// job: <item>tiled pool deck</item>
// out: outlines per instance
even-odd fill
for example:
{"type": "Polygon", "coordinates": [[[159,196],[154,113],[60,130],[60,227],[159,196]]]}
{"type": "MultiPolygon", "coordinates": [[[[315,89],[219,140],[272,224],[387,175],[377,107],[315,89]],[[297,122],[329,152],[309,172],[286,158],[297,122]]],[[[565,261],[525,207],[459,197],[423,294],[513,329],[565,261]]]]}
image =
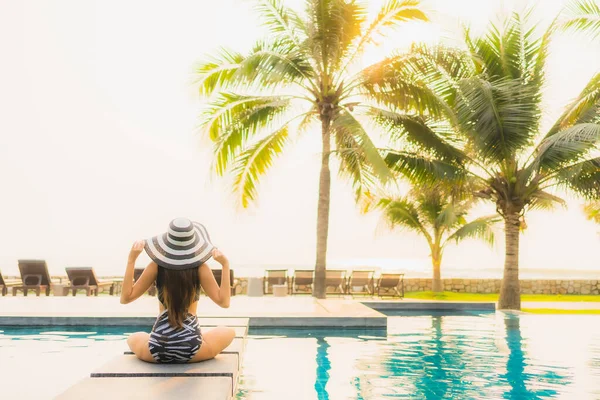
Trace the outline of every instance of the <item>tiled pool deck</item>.
{"type": "MultiPolygon", "coordinates": [[[[307,296],[299,296],[278,298],[270,296],[258,297],[237,296],[232,298],[230,308],[224,309],[219,307],[206,298],[201,298],[198,307],[199,316],[206,318],[216,317],[221,318],[249,318],[250,326],[289,327],[350,327],[365,328],[372,327],[381,328],[387,326],[386,316],[378,311],[397,310],[495,310],[495,303],[449,302],[418,300],[382,300],[368,297],[364,298],[334,297],[320,300],[307,296]]],[[[120,305],[118,297],[109,296],[89,297],[82,296],[70,297],[37,297],[33,296],[21,297],[0,297],[0,325],[96,325],[100,324],[123,325],[148,325],[153,323],[158,312],[158,303],[155,297],[145,296],[128,305],[120,305]]],[[[544,308],[574,310],[587,310],[600,309],[600,303],[582,302],[523,302],[523,308],[544,308]]]]}
{"type": "MultiPolygon", "coordinates": [[[[204,318],[219,317],[233,318],[237,317],[250,319],[250,326],[325,327],[354,327],[361,328],[376,327],[381,328],[387,326],[386,316],[376,310],[405,309],[482,309],[493,310],[496,306],[492,303],[449,303],[403,300],[381,300],[370,298],[348,298],[334,297],[322,300],[306,296],[285,297],[281,298],[269,296],[259,297],[236,296],[232,298],[230,308],[224,309],[219,307],[206,298],[201,298],[198,307],[199,316],[204,318]]],[[[158,312],[158,303],[155,297],[145,296],[128,305],[120,305],[118,297],[107,296],[91,297],[80,296],[72,297],[34,297],[8,297],[0,297],[0,325],[92,325],[108,323],[112,325],[140,325],[152,324],[158,312]]]]}

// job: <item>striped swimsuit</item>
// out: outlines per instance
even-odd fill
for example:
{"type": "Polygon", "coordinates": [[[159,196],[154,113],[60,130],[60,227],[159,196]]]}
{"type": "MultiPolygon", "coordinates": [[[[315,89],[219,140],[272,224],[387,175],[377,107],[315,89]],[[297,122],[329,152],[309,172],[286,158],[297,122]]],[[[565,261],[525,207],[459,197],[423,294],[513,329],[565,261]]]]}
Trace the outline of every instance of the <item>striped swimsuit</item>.
{"type": "Polygon", "coordinates": [[[182,328],[174,328],[169,324],[167,310],[164,310],[157,318],[149,337],[149,350],[154,359],[158,363],[185,363],[190,361],[198,351],[202,343],[202,337],[197,316],[188,313],[184,321],[182,328]]]}

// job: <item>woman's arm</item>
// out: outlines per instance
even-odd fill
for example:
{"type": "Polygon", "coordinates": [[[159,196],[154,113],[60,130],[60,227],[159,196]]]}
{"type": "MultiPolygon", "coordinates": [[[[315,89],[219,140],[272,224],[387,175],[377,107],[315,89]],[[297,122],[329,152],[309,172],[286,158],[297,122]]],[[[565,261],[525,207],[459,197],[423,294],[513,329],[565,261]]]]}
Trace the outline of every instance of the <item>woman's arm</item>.
{"type": "Polygon", "coordinates": [[[135,262],[143,249],[145,242],[143,241],[136,241],[133,245],[128,258],[128,261],[124,277],[120,301],[122,305],[129,303],[135,300],[145,293],[156,279],[158,268],[156,264],[152,262],[147,266],[138,280],[134,284],[133,280],[134,274],[135,262]]]}
{"type": "Polygon", "coordinates": [[[230,299],[231,287],[229,261],[219,250],[214,249],[212,255],[214,259],[222,265],[221,283],[219,287],[210,268],[205,264],[200,267],[200,278],[202,287],[209,298],[215,302],[218,305],[224,308],[228,308],[230,304],[230,299]]]}

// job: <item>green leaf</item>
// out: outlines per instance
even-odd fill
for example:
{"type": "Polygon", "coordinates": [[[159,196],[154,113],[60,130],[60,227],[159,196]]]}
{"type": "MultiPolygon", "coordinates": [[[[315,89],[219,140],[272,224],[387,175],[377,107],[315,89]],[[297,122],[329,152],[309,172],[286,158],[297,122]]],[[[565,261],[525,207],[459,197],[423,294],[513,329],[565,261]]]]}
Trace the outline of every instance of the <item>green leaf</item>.
{"type": "MultiPolygon", "coordinates": [[[[349,110],[344,109],[336,116],[332,122],[331,127],[333,133],[336,137],[336,143],[341,143],[346,145],[351,143],[355,146],[354,150],[357,155],[360,155],[361,162],[367,164],[374,177],[384,183],[392,177],[389,169],[382,157],[379,150],[373,143],[362,125],[349,110]]],[[[346,146],[345,148],[350,149],[346,146]]]]}
{"type": "Polygon", "coordinates": [[[591,200],[600,199],[600,157],[597,157],[579,162],[575,164],[562,168],[555,172],[554,176],[559,185],[571,190],[583,197],[591,200]]]}
{"type": "Polygon", "coordinates": [[[373,43],[380,37],[385,37],[386,32],[395,28],[408,21],[422,21],[427,22],[428,18],[424,12],[420,8],[421,4],[420,0],[388,0],[384,5],[357,42],[347,61],[348,64],[353,61],[357,55],[362,54],[365,45],[373,43]]]}
{"type": "Polygon", "coordinates": [[[571,162],[576,161],[587,154],[591,150],[600,146],[600,124],[585,123],[576,125],[559,132],[543,140],[538,147],[538,154],[533,162],[543,171],[549,172],[571,162]]]}
{"type": "Polygon", "coordinates": [[[462,168],[447,162],[423,156],[418,154],[402,152],[394,150],[390,150],[386,155],[385,160],[388,166],[393,170],[400,173],[414,183],[431,183],[441,180],[458,183],[464,182],[466,175],[466,171],[462,168]]]}
{"type": "Polygon", "coordinates": [[[600,122],[598,119],[600,115],[600,72],[589,81],[578,97],[569,104],[566,109],[554,125],[549,131],[546,136],[547,138],[557,133],[561,130],[580,123],[595,122],[600,122]]]}
{"type": "Polygon", "coordinates": [[[371,107],[368,114],[389,133],[392,138],[397,139],[405,138],[412,144],[416,145],[420,150],[436,157],[442,160],[460,162],[465,161],[465,154],[451,144],[447,142],[446,138],[450,138],[454,133],[450,127],[446,124],[440,123],[418,115],[413,115],[371,107]]]}
{"type": "Polygon", "coordinates": [[[600,5],[595,0],[577,0],[571,2],[566,8],[564,12],[564,20],[561,27],[566,30],[571,30],[577,32],[581,32],[594,37],[600,36],[600,5]]]}
{"type": "Polygon", "coordinates": [[[222,93],[210,103],[205,111],[202,126],[212,140],[216,142],[215,153],[215,166],[217,173],[223,174],[231,161],[237,154],[240,149],[244,147],[247,140],[256,134],[259,130],[270,127],[274,119],[288,111],[290,104],[290,100],[284,97],[272,96],[250,96],[231,93],[222,93]]]}
{"type": "Polygon", "coordinates": [[[285,6],[281,0],[258,0],[255,8],[259,11],[261,19],[264,25],[268,27],[271,33],[292,43],[298,46],[305,40],[305,34],[302,21],[298,15],[291,9],[285,6]]]}
{"type": "Polygon", "coordinates": [[[529,209],[534,210],[536,209],[541,210],[552,210],[558,205],[566,207],[567,205],[564,199],[541,190],[537,190],[532,194],[530,198],[529,209]]]}
{"type": "Polygon", "coordinates": [[[491,245],[495,242],[495,237],[493,229],[493,225],[499,221],[498,216],[489,216],[478,218],[462,226],[449,236],[445,241],[444,245],[452,241],[456,243],[469,238],[482,240],[491,245]]]}
{"type": "Polygon", "coordinates": [[[221,48],[216,55],[212,57],[207,61],[199,64],[195,71],[198,76],[197,83],[199,87],[199,91],[201,95],[209,95],[219,88],[224,87],[232,88],[248,82],[244,79],[241,79],[238,72],[240,66],[244,59],[242,54],[223,48],[221,48]]]}
{"type": "Polygon", "coordinates": [[[274,158],[282,152],[284,146],[288,140],[288,128],[287,124],[282,127],[245,150],[237,158],[233,169],[234,179],[234,189],[239,195],[241,205],[245,208],[254,200],[257,198],[257,187],[259,179],[273,163],[274,158]]]}
{"type": "Polygon", "coordinates": [[[593,221],[597,223],[600,223],[600,201],[591,201],[584,206],[584,211],[588,219],[593,221]]]}

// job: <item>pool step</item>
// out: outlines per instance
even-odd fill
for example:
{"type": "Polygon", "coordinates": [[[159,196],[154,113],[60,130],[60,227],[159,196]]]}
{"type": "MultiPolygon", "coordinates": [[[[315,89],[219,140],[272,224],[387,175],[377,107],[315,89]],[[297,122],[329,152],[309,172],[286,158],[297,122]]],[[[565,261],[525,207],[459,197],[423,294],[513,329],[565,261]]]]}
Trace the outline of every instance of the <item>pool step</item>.
{"type": "Polygon", "coordinates": [[[184,399],[231,400],[232,384],[231,377],[138,377],[136,378],[86,378],[64,392],[56,398],[61,400],[104,399],[166,400],[171,399],[184,399]]]}
{"type": "MultiPolygon", "coordinates": [[[[91,373],[90,377],[79,382],[56,398],[62,400],[84,399],[88,400],[114,398],[141,399],[199,398],[205,400],[230,400],[236,395],[239,373],[241,368],[248,326],[232,326],[236,333],[236,338],[225,350],[214,359],[197,363],[185,364],[159,364],[147,363],[139,360],[129,352],[114,358],[91,373]]],[[[214,318],[214,326],[229,326],[227,318],[214,318]]],[[[207,333],[211,328],[203,325],[202,331],[207,333]]]]}
{"type": "MultiPolygon", "coordinates": [[[[241,366],[241,358],[243,354],[245,347],[245,338],[235,338],[230,345],[223,350],[220,354],[233,354],[237,356],[238,360],[238,365],[241,366]]],[[[134,355],[134,353],[130,351],[124,351],[124,355],[134,355]]]]}

